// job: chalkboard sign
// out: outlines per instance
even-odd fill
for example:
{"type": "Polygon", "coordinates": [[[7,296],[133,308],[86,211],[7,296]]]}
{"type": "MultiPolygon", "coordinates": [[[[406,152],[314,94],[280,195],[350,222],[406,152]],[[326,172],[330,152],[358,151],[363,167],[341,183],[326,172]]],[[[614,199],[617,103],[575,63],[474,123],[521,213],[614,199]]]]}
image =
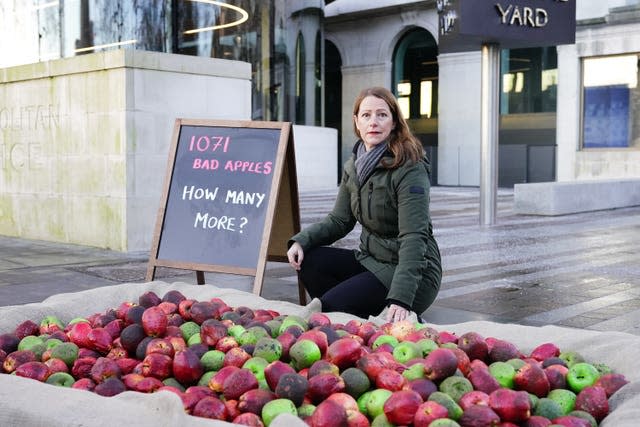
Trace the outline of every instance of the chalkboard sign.
{"type": "MultiPolygon", "coordinates": [[[[300,226],[294,150],[289,123],[245,121],[212,121],[177,119],[175,127],[161,206],[159,210],[147,274],[147,280],[153,280],[156,267],[161,266],[196,270],[199,285],[204,283],[204,271],[251,275],[255,276],[254,293],[260,294],[267,259],[277,261],[286,261],[286,243],[289,237],[299,231],[300,226]]],[[[304,304],[304,289],[300,286],[300,299],[304,304]]]]}

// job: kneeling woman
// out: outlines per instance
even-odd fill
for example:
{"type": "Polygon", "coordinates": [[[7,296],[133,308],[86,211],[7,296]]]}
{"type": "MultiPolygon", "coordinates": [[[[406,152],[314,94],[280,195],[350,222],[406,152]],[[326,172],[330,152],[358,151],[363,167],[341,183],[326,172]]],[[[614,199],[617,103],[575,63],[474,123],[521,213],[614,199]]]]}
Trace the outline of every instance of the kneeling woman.
{"type": "Polygon", "coordinates": [[[393,94],[385,88],[373,87],[362,91],[355,101],[353,112],[354,130],[359,139],[355,145],[350,159],[345,163],[337,197],[332,211],[322,220],[291,237],[287,254],[289,262],[299,273],[300,278],[311,297],[320,299],[323,312],[341,311],[365,318],[385,312],[386,321],[398,321],[409,317],[414,312],[419,315],[433,303],[440,288],[442,271],[439,249],[433,234],[429,211],[430,189],[430,165],[420,142],[410,131],[393,94]],[[358,221],[362,227],[359,248],[354,251],[329,246],[352,231],[358,221]]]}

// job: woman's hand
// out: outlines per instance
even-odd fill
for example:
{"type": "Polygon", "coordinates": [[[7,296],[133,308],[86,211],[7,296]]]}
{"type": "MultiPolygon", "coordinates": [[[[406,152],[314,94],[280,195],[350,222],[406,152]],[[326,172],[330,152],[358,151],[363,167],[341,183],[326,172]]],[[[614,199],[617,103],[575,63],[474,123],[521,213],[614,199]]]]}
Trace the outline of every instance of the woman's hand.
{"type": "Polygon", "coordinates": [[[394,304],[390,304],[387,311],[386,318],[387,322],[395,322],[399,321],[404,320],[410,315],[410,311],[398,305],[394,304]]]}
{"type": "Polygon", "coordinates": [[[300,270],[301,266],[304,256],[304,252],[302,246],[298,242],[294,242],[287,252],[287,257],[290,265],[296,270],[300,270]]]}

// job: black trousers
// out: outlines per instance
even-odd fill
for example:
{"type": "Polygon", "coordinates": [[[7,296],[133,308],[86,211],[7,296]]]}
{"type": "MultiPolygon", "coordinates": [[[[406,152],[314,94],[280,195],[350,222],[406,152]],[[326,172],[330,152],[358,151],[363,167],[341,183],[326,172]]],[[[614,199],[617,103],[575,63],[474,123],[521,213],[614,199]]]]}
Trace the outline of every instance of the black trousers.
{"type": "Polygon", "coordinates": [[[387,289],[374,275],[363,267],[357,260],[352,250],[329,247],[319,247],[305,252],[299,276],[307,291],[312,298],[320,298],[323,312],[338,311],[349,313],[366,319],[370,315],[376,316],[383,310],[386,304],[387,289]]]}

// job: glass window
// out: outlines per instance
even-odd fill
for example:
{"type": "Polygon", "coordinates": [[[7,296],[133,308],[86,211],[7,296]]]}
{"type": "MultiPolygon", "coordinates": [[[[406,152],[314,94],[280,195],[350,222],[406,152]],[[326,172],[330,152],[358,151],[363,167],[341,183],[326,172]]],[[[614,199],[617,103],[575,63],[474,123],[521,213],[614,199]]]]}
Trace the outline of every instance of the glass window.
{"type": "MultiPolygon", "coordinates": [[[[252,119],[287,121],[295,112],[288,101],[294,94],[299,105],[304,109],[304,86],[299,86],[300,92],[292,94],[291,82],[296,76],[292,59],[287,54],[298,40],[287,39],[291,17],[304,5],[282,0],[135,0],[73,0],[55,1],[47,0],[0,1],[0,41],[0,68],[115,49],[133,49],[237,60],[250,63],[252,67],[252,119]]],[[[316,77],[320,81],[322,76],[319,68],[316,77]]],[[[306,12],[316,16],[318,11],[306,12]]],[[[317,112],[316,122],[322,117],[317,112]]],[[[304,123],[304,114],[298,119],[304,123]]],[[[319,81],[317,92],[322,89],[319,81]]]]}
{"type": "Polygon", "coordinates": [[[501,103],[500,101],[501,114],[518,114],[548,112],[556,112],[557,72],[557,53],[555,47],[546,47],[542,48],[530,48],[502,50],[501,55],[502,80],[501,103]]]}
{"type": "Polygon", "coordinates": [[[437,117],[438,93],[438,79],[437,46],[435,40],[428,31],[421,29],[416,29],[407,33],[399,42],[394,53],[394,87],[403,115],[408,119],[428,119],[437,117]]]}
{"type": "Polygon", "coordinates": [[[638,54],[602,57],[583,59],[583,71],[582,82],[583,90],[582,133],[582,148],[640,148],[640,91],[638,87],[638,65],[640,58],[638,54]]]}

